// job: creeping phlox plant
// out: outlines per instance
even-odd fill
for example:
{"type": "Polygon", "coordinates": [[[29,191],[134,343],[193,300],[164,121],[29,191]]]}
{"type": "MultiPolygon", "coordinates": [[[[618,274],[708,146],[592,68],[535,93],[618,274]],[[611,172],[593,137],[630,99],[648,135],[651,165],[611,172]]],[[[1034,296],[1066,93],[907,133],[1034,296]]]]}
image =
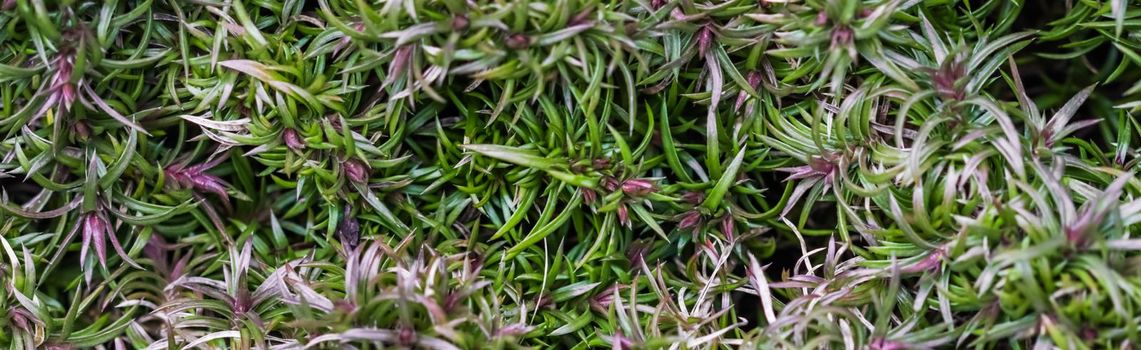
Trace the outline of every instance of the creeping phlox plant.
{"type": "Polygon", "coordinates": [[[516,348],[617,349],[1134,349],[1141,340],[1141,0],[512,0],[0,0],[0,346],[16,349],[511,349],[516,348]]]}

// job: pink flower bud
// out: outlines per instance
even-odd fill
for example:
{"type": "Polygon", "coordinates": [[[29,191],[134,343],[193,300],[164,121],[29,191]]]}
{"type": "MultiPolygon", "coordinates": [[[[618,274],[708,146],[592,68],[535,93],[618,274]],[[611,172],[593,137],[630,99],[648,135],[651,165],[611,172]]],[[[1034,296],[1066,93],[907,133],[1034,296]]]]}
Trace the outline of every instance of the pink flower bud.
{"type": "Polygon", "coordinates": [[[9,316],[14,327],[26,331],[32,331],[32,320],[36,319],[36,317],[25,309],[21,307],[14,307],[9,309],[9,316]]]}
{"type": "Polygon", "coordinates": [[[704,200],[704,193],[696,191],[687,191],[682,195],[681,199],[685,202],[692,205],[697,205],[701,204],[704,200]]]}
{"type": "Polygon", "coordinates": [[[351,181],[357,183],[366,183],[368,180],[371,172],[365,164],[355,159],[351,159],[342,163],[346,177],[351,181]]]}
{"type": "Polygon", "coordinates": [[[937,248],[929,253],[925,258],[911,265],[901,268],[900,271],[906,273],[913,273],[929,271],[941,267],[942,261],[946,254],[943,248],[937,248]]]}
{"type": "Polygon", "coordinates": [[[697,44],[700,57],[706,57],[706,53],[707,53],[714,40],[715,33],[714,33],[712,25],[706,24],[699,29],[697,33],[697,44]]]}
{"type": "Polygon", "coordinates": [[[650,251],[650,246],[644,242],[634,241],[628,249],[626,256],[631,265],[631,269],[638,269],[643,265],[646,253],[650,251]]]}
{"type": "Polygon", "coordinates": [[[605,158],[600,158],[596,159],[592,159],[592,166],[594,170],[601,170],[609,168],[611,164],[610,160],[605,158]]]}
{"type": "MultiPolygon", "coordinates": [[[[757,71],[751,71],[747,74],[746,78],[748,85],[754,89],[759,88],[761,83],[762,79],[761,73],[757,71]]],[[[749,94],[743,90],[739,92],[737,100],[734,107],[734,110],[739,110],[743,106],[749,94]]]]}
{"type": "Polygon", "coordinates": [[[837,48],[846,47],[850,45],[853,41],[854,37],[854,33],[849,27],[845,26],[839,26],[832,30],[831,43],[831,48],[837,48]]]}
{"type": "Polygon", "coordinates": [[[735,223],[733,217],[730,215],[725,215],[721,221],[721,229],[722,233],[728,237],[732,237],[735,231],[735,223]]]}
{"type": "Polygon", "coordinates": [[[395,53],[392,60],[389,65],[388,70],[389,80],[394,79],[394,77],[402,76],[408,72],[411,60],[414,52],[413,50],[413,46],[409,45],[405,45],[396,49],[395,53]]]}
{"type": "Polygon", "coordinates": [[[401,326],[397,332],[397,343],[403,346],[411,346],[415,344],[417,338],[416,331],[412,328],[408,326],[401,326]]]}
{"type": "Polygon", "coordinates": [[[683,10],[679,7],[674,7],[670,12],[670,16],[674,19],[679,21],[683,21],[687,19],[687,17],[683,10]]]}
{"type": "Polygon", "coordinates": [[[61,84],[58,94],[60,94],[60,101],[62,101],[63,111],[70,111],[70,110],[76,99],[77,95],[75,89],[75,84],[68,82],[61,84]]]}
{"type": "Polygon", "coordinates": [[[755,89],[760,87],[762,82],[763,77],[761,72],[753,70],[748,72],[746,76],[746,80],[749,85],[755,89]]]}
{"type": "Polygon", "coordinates": [[[590,305],[592,309],[600,313],[605,314],[608,312],[610,306],[614,300],[614,295],[617,290],[619,290],[620,285],[613,285],[595,296],[590,301],[590,305]]]}
{"type": "Polygon", "coordinates": [[[828,22],[828,17],[826,11],[821,10],[823,11],[818,12],[818,14],[814,23],[818,26],[823,26],[827,24],[828,22]]]}
{"type": "Polygon", "coordinates": [[[101,266],[106,267],[106,246],[104,237],[110,230],[110,226],[108,222],[95,213],[88,213],[83,217],[82,245],[80,255],[80,261],[85,263],[89,245],[93,247],[97,258],[101,266]]]}
{"type": "Polygon", "coordinates": [[[227,158],[218,158],[209,162],[188,167],[184,164],[177,164],[169,166],[165,169],[166,177],[170,179],[173,183],[184,188],[191,188],[201,191],[213,193],[227,201],[228,195],[225,188],[226,186],[225,182],[219,178],[206,172],[208,170],[227,158]]]}
{"type": "Polygon", "coordinates": [[[701,214],[696,211],[690,211],[682,215],[681,219],[678,224],[678,229],[683,229],[695,228],[700,224],[701,220],[701,214]]]}
{"type": "Polygon", "coordinates": [[[612,192],[617,190],[620,185],[618,181],[612,177],[606,176],[601,180],[603,188],[607,190],[612,192]]]}
{"type": "Polygon", "coordinates": [[[528,48],[531,44],[531,40],[526,34],[519,33],[509,35],[506,39],[505,45],[509,48],[513,50],[523,50],[528,48]]]}
{"type": "Polygon", "coordinates": [[[585,188],[581,190],[583,193],[583,202],[588,205],[592,205],[597,202],[597,193],[593,190],[585,188]]]}
{"type": "Polygon", "coordinates": [[[453,31],[463,31],[467,29],[470,24],[470,20],[466,16],[462,15],[455,15],[451,20],[451,27],[453,31]]]}
{"type": "Polygon", "coordinates": [[[643,179],[631,179],[623,182],[621,187],[623,192],[629,195],[642,196],[648,195],[656,191],[656,187],[651,181],[643,179]]]}
{"type": "Polygon", "coordinates": [[[286,146],[292,150],[297,151],[302,151],[305,147],[305,143],[295,129],[289,128],[284,129],[282,134],[282,138],[286,146]]]}
{"type": "Polygon", "coordinates": [[[211,193],[228,200],[228,195],[223,184],[222,184],[220,179],[215,176],[201,173],[190,177],[189,179],[193,187],[199,190],[211,193]]]}
{"type": "Polygon", "coordinates": [[[906,344],[896,341],[889,340],[880,338],[872,341],[868,346],[868,350],[903,350],[909,348],[906,344]]]}
{"type": "Polygon", "coordinates": [[[624,226],[628,227],[628,228],[633,226],[630,220],[628,210],[625,204],[620,204],[617,209],[617,213],[620,223],[624,226]]]}

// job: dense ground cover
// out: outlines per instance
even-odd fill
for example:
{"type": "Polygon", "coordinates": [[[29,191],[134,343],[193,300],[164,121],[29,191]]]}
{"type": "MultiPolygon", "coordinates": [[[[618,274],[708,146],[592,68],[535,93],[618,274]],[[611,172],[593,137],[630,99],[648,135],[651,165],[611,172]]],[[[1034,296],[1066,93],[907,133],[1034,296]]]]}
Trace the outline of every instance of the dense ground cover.
{"type": "Polygon", "coordinates": [[[939,348],[1132,349],[1141,341],[1141,184],[1136,174],[1141,147],[1141,2],[1124,0],[730,0],[726,1],[468,0],[3,0],[0,7],[0,344],[14,348],[432,348],[769,348],[906,349],[939,348]]]}

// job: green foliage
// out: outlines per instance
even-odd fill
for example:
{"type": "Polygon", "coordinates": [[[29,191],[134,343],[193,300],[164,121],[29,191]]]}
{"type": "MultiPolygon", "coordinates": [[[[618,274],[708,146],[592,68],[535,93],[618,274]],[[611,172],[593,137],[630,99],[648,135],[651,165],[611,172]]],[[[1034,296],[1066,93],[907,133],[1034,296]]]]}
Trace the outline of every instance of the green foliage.
{"type": "Polygon", "coordinates": [[[180,349],[430,348],[435,349],[567,348],[1128,349],[1141,341],[1141,147],[1141,1],[767,0],[688,1],[232,0],[6,0],[0,7],[0,345],[15,349],[127,348],[180,349]]]}

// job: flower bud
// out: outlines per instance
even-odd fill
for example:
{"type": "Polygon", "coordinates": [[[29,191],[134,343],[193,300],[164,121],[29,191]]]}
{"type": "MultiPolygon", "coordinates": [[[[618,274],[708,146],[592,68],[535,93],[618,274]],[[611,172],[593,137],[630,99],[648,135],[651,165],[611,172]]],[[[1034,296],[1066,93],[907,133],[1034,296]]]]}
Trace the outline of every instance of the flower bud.
{"type": "Polygon", "coordinates": [[[66,112],[70,110],[75,101],[77,97],[76,89],[74,84],[69,82],[65,82],[60,85],[58,92],[60,100],[62,104],[62,111],[66,112]]]}
{"type": "Polygon", "coordinates": [[[82,241],[83,243],[80,254],[80,261],[85,263],[89,245],[94,248],[97,260],[101,266],[106,267],[106,247],[104,238],[110,230],[111,226],[107,221],[96,213],[89,213],[84,215],[83,222],[82,241]]]}
{"type": "Polygon", "coordinates": [[[585,188],[581,190],[583,193],[583,202],[588,205],[592,205],[597,202],[597,193],[593,190],[585,188]]]}
{"type": "Polygon", "coordinates": [[[712,25],[706,24],[699,29],[697,33],[697,41],[699,56],[706,57],[706,53],[707,53],[714,40],[715,33],[714,33],[712,25]]]}
{"type": "Polygon", "coordinates": [[[630,247],[627,249],[626,256],[631,265],[631,269],[637,269],[643,266],[645,258],[651,247],[647,242],[636,241],[631,243],[630,247]]]}
{"type": "Polygon", "coordinates": [[[937,248],[932,251],[923,259],[909,266],[900,268],[900,271],[904,273],[914,273],[927,271],[941,267],[942,261],[946,254],[943,248],[937,248]]]}
{"type": "Polygon", "coordinates": [[[87,123],[81,120],[75,121],[72,126],[72,131],[78,141],[85,141],[89,139],[91,135],[91,130],[87,123]]]}
{"type": "Polygon", "coordinates": [[[832,30],[831,43],[831,48],[837,48],[846,47],[852,44],[855,35],[853,31],[849,27],[845,26],[839,26],[832,30]]]}
{"type": "Polygon", "coordinates": [[[513,50],[523,50],[528,48],[531,44],[531,40],[527,35],[519,33],[508,35],[505,43],[507,47],[513,50]]]}
{"type": "Polygon", "coordinates": [[[409,347],[415,344],[417,339],[416,331],[412,328],[408,326],[400,326],[397,332],[397,344],[404,346],[409,347]]]}
{"type": "Polygon", "coordinates": [[[633,226],[630,220],[628,210],[625,204],[620,204],[617,209],[617,213],[619,221],[622,225],[628,227],[628,228],[633,226]]]}
{"type": "MultiPolygon", "coordinates": [[[[762,80],[762,74],[758,71],[751,71],[747,73],[746,78],[748,85],[754,89],[758,89],[760,87],[762,80]]],[[[737,100],[734,107],[734,110],[739,110],[744,104],[749,94],[743,90],[738,93],[737,100]]]]}
{"type": "Polygon", "coordinates": [[[617,190],[620,186],[618,181],[612,177],[606,176],[601,180],[603,188],[607,190],[612,192],[617,190]]]}
{"type": "Polygon", "coordinates": [[[363,184],[368,181],[370,171],[366,165],[355,159],[346,160],[342,165],[346,176],[350,181],[363,184]]]}
{"type": "Polygon", "coordinates": [[[682,195],[681,199],[685,202],[692,205],[700,205],[704,200],[704,193],[696,191],[687,191],[682,195]]]}
{"type": "Polygon", "coordinates": [[[590,299],[590,307],[594,310],[605,315],[607,313],[614,300],[615,291],[619,290],[619,285],[612,285],[612,286],[590,299]]]}
{"type": "Polygon", "coordinates": [[[721,230],[723,234],[727,237],[732,237],[735,231],[735,223],[733,217],[730,215],[725,215],[721,221],[721,230]]]}
{"type": "Polygon", "coordinates": [[[9,309],[9,315],[12,325],[19,329],[26,331],[30,331],[34,330],[32,327],[35,316],[22,307],[14,307],[9,309]]]}
{"type": "Polygon", "coordinates": [[[285,128],[282,134],[282,138],[287,147],[294,151],[302,151],[305,147],[305,143],[300,136],[294,129],[290,128],[285,128]]]}
{"type": "Polygon", "coordinates": [[[451,20],[451,27],[453,31],[463,31],[467,30],[470,24],[470,20],[466,16],[462,15],[455,15],[451,20]]]}
{"type": "Polygon", "coordinates": [[[656,187],[651,181],[643,179],[631,179],[623,182],[621,187],[623,192],[629,195],[644,196],[656,192],[656,187]]]}
{"type": "Polygon", "coordinates": [[[681,219],[678,224],[678,229],[686,229],[693,228],[697,227],[700,223],[701,219],[701,214],[696,211],[690,211],[682,215],[681,219]]]}

